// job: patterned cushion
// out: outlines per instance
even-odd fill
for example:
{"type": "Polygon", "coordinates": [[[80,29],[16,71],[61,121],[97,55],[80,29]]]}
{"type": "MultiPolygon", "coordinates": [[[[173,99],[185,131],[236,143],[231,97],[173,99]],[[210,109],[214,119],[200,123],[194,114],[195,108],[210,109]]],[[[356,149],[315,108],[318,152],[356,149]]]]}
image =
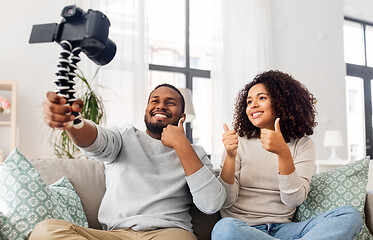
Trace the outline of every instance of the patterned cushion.
{"type": "Polygon", "coordinates": [[[49,186],[49,188],[56,199],[58,199],[66,206],[67,210],[68,210],[73,222],[81,226],[88,227],[88,224],[86,216],[83,210],[82,204],[78,194],[77,193],[70,181],[65,177],[64,177],[49,186]]]}
{"type": "Polygon", "coordinates": [[[66,180],[62,179],[54,186],[49,188],[36,170],[24,156],[16,148],[5,161],[0,170],[0,239],[9,240],[27,239],[27,237],[37,223],[46,219],[60,219],[78,224],[87,227],[88,225],[87,221],[84,217],[77,219],[81,212],[72,208],[80,206],[77,203],[78,195],[71,201],[67,199],[69,194],[73,194],[69,186],[62,191],[62,186],[68,186],[66,180]],[[55,192],[56,187],[60,189],[55,192]]]}
{"type": "MultiPolygon", "coordinates": [[[[365,216],[364,209],[366,197],[366,188],[368,180],[369,158],[364,158],[364,159],[350,163],[344,166],[330,170],[330,171],[314,175],[311,181],[311,189],[307,198],[297,209],[294,216],[294,221],[301,221],[306,220],[326,211],[339,206],[348,205],[356,207],[360,211],[365,223],[365,216]]],[[[372,236],[364,223],[364,226],[361,232],[355,239],[372,239],[372,236]]]]}

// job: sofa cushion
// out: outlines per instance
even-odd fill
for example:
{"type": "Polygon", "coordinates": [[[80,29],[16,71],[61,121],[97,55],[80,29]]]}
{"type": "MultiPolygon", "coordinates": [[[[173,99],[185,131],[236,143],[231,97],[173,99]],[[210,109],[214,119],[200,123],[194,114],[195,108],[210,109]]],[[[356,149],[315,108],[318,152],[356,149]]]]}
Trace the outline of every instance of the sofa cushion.
{"type": "MultiPolygon", "coordinates": [[[[0,170],[0,239],[7,239],[11,240],[26,239],[29,234],[37,223],[46,219],[60,219],[78,224],[87,228],[88,224],[84,215],[76,222],[78,216],[72,217],[69,210],[70,204],[66,204],[57,192],[53,189],[48,187],[38,172],[22,154],[16,148],[5,161],[0,170]]],[[[78,198],[76,192],[74,198],[78,198]]]]}
{"type": "Polygon", "coordinates": [[[219,212],[209,215],[206,214],[202,212],[193,204],[190,207],[190,208],[189,212],[192,218],[192,229],[194,233],[198,240],[210,240],[211,238],[211,233],[214,226],[221,218],[221,216],[219,212]]]}
{"type": "MultiPolygon", "coordinates": [[[[330,171],[314,175],[312,178],[310,186],[310,191],[307,198],[297,209],[294,216],[294,221],[301,221],[306,220],[328,210],[339,206],[348,205],[356,207],[360,212],[365,221],[365,216],[364,209],[366,198],[366,188],[368,180],[369,158],[364,158],[364,159],[350,163],[344,166],[330,170],[330,171]]],[[[372,239],[372,236],[366,226],[365,224],[362,230],[356,239],[372,239]]]]}
{"type": "Polygon", "coordinates": [[[79,224],[77,225],[88,227],[88,222],[82,206],[80,198],[76,191],[70,182],[67,178],[63,177],[56,182],[50,185],[49,184],[49,189],[53,190],[52,193],[56,194],[56,198],[63,202],[63,203],[67,208],[74,223],[79,224]]]}
{"type": "Polygon", "coordinates": [[[103,163],[90,159],[63,159],[53,158],[49,159],[31,158],[30,161],[35,168],[39,171],[42,177],[48,185],[52,183],[64,176],[71,182],[81,199],[82,205],[88,221],[89,227],[99,229],[101,229],[101,225],[98,221],[98,212],[100,204],[106,190],[105,184],[104,165],[103,163]]]}

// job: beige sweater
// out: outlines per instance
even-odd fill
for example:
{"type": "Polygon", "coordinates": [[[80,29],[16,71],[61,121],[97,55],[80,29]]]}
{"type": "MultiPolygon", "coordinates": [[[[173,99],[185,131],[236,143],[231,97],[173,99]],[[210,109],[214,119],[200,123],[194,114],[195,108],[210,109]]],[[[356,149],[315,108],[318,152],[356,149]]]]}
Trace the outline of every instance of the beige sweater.
{"type": "MultiPolygon", "coordinates": [[[[236,158],[235,183],[231,185],[226,183],[220,178],[220,180],[226,189],[227,197],[221,212],[222,217],[233,217],[244,221],[250,225],[256,225],[268,223],[281,223],[290,222],[295,211],[295,207],[300,205],[305,199],[310,189],[310,181],[315,169],[315,150],[313,141],[308,137],[302,137],[301,139],[293,140],[288,144],[293,157],[296,170],[291,175],[279,175],[277,155],[264,150],[259,139],[248,139],[244,137],[239,138],[238,154],[236,158]]],[[[224,162],[225,156],[222,157],[224,162]]]]}

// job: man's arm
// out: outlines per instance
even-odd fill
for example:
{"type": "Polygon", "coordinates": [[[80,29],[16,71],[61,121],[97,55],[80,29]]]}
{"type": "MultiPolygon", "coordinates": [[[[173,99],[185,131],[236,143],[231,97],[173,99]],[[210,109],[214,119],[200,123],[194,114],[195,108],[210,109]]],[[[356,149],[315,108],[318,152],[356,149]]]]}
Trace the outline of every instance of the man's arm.
{"type": "MultiPolygon", "coordinates": [[[[184,169],[187,178],[186,178],[192,195],[194,204],[196,205],[198,209],[207,214],[211,214],[219,211],[225,201],[226,195],[225,189],[215,176],[211,169],[204,165],[185,135],[183,127],[184,118],[181,118],[177,126],[168,125],[163,131],[161,138],[163,145],[174,148],[184,169]]],[[[207,161],[207,155],[203,156],[207,161]]]]}
{"type": "Polygon", "coordinates": [[[90,122],[83,119],[84,123],[83,127],[79,129],[74,129],[73,124],[74,116],[70,113],[73,111],[77,112],[81,112],[83,104],[82,100],[78,100],[71,106],[67,104],[65,99],[59,96],[54,92],[47,92],[47,98],[44,102],[44,119],[47,125],[51,127],[65,130],[75,145],[82,148],[90,146],[95,140],[97,136],[97,130],[95,126],[90,122]]]}
{"type": "Polygon", "coordinates": [[[185,118],[181,118],[179,121],[178,126],[168,125],[163,131],[161,139],[163,145],[173,148],[176,152],[184,169],[186,176],[189,176],[196,172],[203,167],[202,163],[188,140],[185,135],[183,125],[185,118]]]}

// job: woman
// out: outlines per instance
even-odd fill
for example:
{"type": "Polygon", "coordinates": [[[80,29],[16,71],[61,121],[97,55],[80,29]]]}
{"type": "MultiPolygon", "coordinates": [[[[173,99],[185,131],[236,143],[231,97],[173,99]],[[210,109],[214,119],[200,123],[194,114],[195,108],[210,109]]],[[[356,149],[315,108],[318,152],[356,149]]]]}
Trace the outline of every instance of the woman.
{"type": "Polygon", "coordinates": [[[303,222],[290,222],[297,207],[305,200],[310,189],[310,181],[315,169],[315,150],[314,143],[308,136],[313,134],[313,130],[316,125],[315,118],[316,113],[315,106],[316,100],[306,87],[289,75],[278,71],[269,71],[258,75],[239,92],[236,104],[234,119],[234,129],[229,130],[228,126],[224,124],[223,142],[226,149],[220,179],[227,192],[227,197],[221,212],[223,218],[215,226],[212,233],[212,239],[252,239],[256,240],[267,239],[351,239],[358,234],[363,224],[360,213],[353,206],[343,206],[329,211],[303,222]]]}

